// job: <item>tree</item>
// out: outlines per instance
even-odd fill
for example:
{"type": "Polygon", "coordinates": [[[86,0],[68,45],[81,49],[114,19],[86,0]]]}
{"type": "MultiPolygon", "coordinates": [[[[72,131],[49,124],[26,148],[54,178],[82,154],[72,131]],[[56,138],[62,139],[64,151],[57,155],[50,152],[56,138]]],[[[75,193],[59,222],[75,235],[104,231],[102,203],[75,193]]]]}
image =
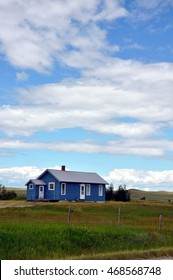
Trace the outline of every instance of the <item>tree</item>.
{"type": "Polygon", "coordinates": [[[130,201],[130,192],[126,189],[126,185],[125,184],[123,185],[119,185],[118,189],[116,192],[114,189],[113,183],[110,183],[110,184],[106,191],[106,200],[122,201],[127,202],[125,201],[130,201]]]}
{"type": "Polygon", "coordinates": [[[126,189],[126,185],[120,185],[118,189],[115,193],[114,195],[114,199],[117,201],[122,201],[127,202],[125,201],[130,201],[130,192],[126,189]]]}
{"type": "Polygon", "coordinates": [[[110,200],[108,201],[113,200],[114,200],[114,188],[113,183],[110,183],[110,184],[106,191],[106,200],[110,200]]]}
{"type": "Polygon", "coordinates": [[[6,199],[6,190],[4,186],[0,184],[0,200],[2,200],[6,199]]]}

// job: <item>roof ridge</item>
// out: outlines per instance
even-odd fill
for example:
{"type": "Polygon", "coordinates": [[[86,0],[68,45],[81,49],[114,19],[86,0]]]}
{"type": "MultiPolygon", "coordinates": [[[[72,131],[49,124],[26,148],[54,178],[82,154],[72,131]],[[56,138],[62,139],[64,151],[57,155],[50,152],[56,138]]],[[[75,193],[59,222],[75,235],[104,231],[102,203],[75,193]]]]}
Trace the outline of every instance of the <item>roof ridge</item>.
{"type": "Polygon", "coordinates": [[[91,174],[97,174],[98,176],[97,172],[83,171],[67,170],[63,171],[64,170],[59,169],[61,170],[57,169],[49,168],[45,170],[51,171],[49,170],[53,171],[57,171],[68,172],[72,172],[85,173],[91,173],[89,174],[93,173],[91,174]]]}

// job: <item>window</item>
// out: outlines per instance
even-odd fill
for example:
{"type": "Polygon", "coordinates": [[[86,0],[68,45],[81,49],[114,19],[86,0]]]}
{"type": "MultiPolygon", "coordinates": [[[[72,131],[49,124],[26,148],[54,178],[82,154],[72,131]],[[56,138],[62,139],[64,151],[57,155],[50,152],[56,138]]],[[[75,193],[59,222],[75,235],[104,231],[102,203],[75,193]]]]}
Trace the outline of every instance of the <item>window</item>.
{"type": "Polygon", "coordinates": [[[53,182],[49,182],[48,189],[49,190],[55,190],[55,183],[53,182]]]}
{"type": "Polygon", "coordinates": [[[66,183],[61,183],[61,195],[66,195],[66,183]]]}
{"type": "Polygon", "coordinates": [[[99,196],[103,196],[103,185],[99,185],[99,196]]]}
{"type": "Polygon", "coordinates": [[[29,189],[33,189],[33,184],[29,184],[29,189]]]}
{"type": "Polygon", "coordinates": [[[86,184],[86,195],[89,196],[91,195],[91,185],[90,184],[86,184]]]}

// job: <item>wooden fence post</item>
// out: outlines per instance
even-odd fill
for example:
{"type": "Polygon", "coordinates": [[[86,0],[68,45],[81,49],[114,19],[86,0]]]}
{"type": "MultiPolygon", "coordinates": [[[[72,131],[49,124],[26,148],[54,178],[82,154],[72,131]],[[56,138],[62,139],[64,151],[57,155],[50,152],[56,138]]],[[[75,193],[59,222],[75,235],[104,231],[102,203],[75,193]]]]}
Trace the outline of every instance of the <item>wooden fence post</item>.
{"type": "Polygon", "coordinates": [[[69,206],[68,211],[68,225],[70,225],[70,220],[71,210],[71,206],[69,206]]]}
{"type": "Polygon", "coordinates": [[[120,226],[120,213],[121,209],[119,207],[118,212],[118,229],[120,226]]]}
{"type": "Polygon", "coordinates": [[[163,219],[161,214],[159,217],[159,229],[160,231],[162,229],[162,225],[163,219]]]}

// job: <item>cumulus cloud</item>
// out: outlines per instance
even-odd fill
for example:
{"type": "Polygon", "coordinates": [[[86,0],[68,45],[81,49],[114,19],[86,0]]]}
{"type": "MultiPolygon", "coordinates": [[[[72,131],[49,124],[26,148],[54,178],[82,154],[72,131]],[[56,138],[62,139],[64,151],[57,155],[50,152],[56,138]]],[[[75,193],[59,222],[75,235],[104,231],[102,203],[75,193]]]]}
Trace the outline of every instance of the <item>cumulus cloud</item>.
{"type": "MultiPolygon", "coordinates": [[[[73,67],[81,68],[81,81],[65,81],[60,84],[47,84],[18,90],[20,103],[14,106],[4,105],[0,107],[1,131],[10,136],[18,135],[31,136],[34,132],[80,127],[88,131],[125,138],[144,139],[162,134],[165,128],[172,127],[173,123],[171,101],[172,101],[173,67],[171,63],[163,63],[147,64],[130,60],[123,61],[110,55],[112,48],[107,39],[106,29],[100,27],[100,22],[105,21],[109,22],[128,15],[127,11],[122,5],[122,1],[115,0],[99,1],[88,1],[84,3],[77,0],[56,1],[50,0],[30,1],[10,0],[0,2],[0,50],[11,64],[23,68],[30,68],[39,71],[45,71],[52,66],[54,59],[73,67]]],[[[27,73],[21,70],[17,72],[16,78],[21,81],[27,79],[27,73]]],[[[152,0],[149,6],[155,7],[156,1],[152,0]]],[[[140,7],[146,5],[144,1],[140,1],[140,7]]],[[[118,51],[119,47],[114,45],[114,51],[118,51]]]]}
{"type": "Polygon", "coordinates": [[[110,46],[107,42],[105,31],[100,28],[98,23],[103,20],[110,21],[127,15],[127,11],[121,6],[120,1],[116,0],[97,1],[93,0],[85,2],[76,0],[58,0],[60,1],[49,0],[29,1],[23,0],[0,1],[0,51],[3,52],[7,60],[12,64],[21,68],[32,69],[43,72],[51,68],[53,61],[57,60],[75,67],[80,65],[76,62],[74,63],[73,57],[77,60],[84,58],[79,62],[86,66],[94,61],[100,60],[104,54],[103,50],[109,50],[110,46]],[[96,60],[94,58],[96,54],[96,60]]]}
{"type": "MultiPolygon", "coordinates": [[[[126,184],[127,188],[135,188],[151,190],[164,190],[171,191],[173,186],[173,170],[154,171],[150,170],[148,171],[132,169],[115,169],[110,171],[108,175],[104,176],[105,180],[109,183],[113,182],[115,189],[121,184],[126,184]]],[[[20,187],[24,187],[27,181],[32,178],[37,178],[47,168],[39,168],[35,166],[28,166],[18,167],[8,167],[0,168],[0,182],[7,186],[20,187]]],[[[48,167],[50,168],[54,168],[60,170],[60,166],[48,167]]]]}
{"type": "Polygon", "coordinates": [[[164,137],[164,129],[171,128],[173,123],[172,106],[172,94],[173,78],[171,74],[173,71],[173,67],[171,63],[144,64],[137,62],[117,60],[117,58],[110,63],[106,64],[104,68],[99,67],[89,71],[85,71],[84,76],[80,81],[71,80],[69,84],[68,80],[58,84],[47,84],[18,90],[19,96],[20,104],[13,106],[5,105],[1,106],[0,115],[1,120],[0,127],[3,132],[9,135],[23,135],[28,136],[35,132],[61,129],[68,128],[80,127],[86,130],[104,134],[117,135],[126,138],[145,138],[159,135],[164,137]]]}
{"type": "MultiPolygon", "coordinates": [[[[0,51],[11,64],[22,69],[33,69],[40,72],[45,72],[51,69],[55,61],[72,67],[83,68],[90,68],[99,66],[106,62],[109,58],[111,53],[115,53],[119,50],[119,46],[110,44],[108,37],[108,31],[99,23],[114,23],[116,19],[127,17],[128,18],[139,19],[151,16],[166,7],[172,7],[172,0],[164,0],[139,1],[133,0],[128,12],[124,5],[124,1],[118,0],[92,0],[88,1],[68,0],[41,0],[37,1],[33,0],[28,1],[24,0],[10,0],[8,1],[0,1],[0,51]]],[[[133,47],[139,48],[141,45],[135,44],[133,47]]]]}
{"type": "Polygon", "coordinates": [[[165,190],[172,191],[173,183],[173,170],[154,171],[150,170],[148,171],[132,169],[114,169],[106,176],[106,180],[113,183],[115,187],[117,187],[121,184],[126,184],[128,188],[135,188],[151,190],[165,190]]]}
{"type": "Polygon", "coordinates": [[[0,167],[0,182],[2,185],[16,187],[24,187],[28,180],[37,178],[44,170],[48,168],[52,168],[60,170],[62,168],[59,166],[50,167],[46,166],[46,168],[39,168],[35,166],[24,166],[18,167],[20,166],[15,166],[13,167],[0,167]]]}
{"type": "Polygon", "coordinates": [[[30,178],[33,178],[38,177],[41,172],[43,172],[43,169],[33,166],[23,166],[21,167],[8,167],[0,168],[0,182],[6,186],[14,186],[16,187],[20,186],[20,188],[23,182],[23,186],[30,178]]]}

